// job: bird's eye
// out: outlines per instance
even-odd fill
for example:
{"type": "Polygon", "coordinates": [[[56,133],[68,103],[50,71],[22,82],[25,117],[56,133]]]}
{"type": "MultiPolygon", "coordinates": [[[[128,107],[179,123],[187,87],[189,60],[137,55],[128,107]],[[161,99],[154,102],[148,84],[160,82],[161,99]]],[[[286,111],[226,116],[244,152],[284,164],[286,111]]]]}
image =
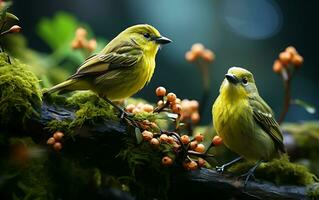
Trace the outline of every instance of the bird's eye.
{"type": "Polygon", "coordinates": [[[246,79],[245,76],[242,80],[243,85],[247,85],[248,83],[247,77],[246,79]]]}
{"type": "Polygon", "coordinates": [[[150,38],[150,34],[148,33],[144,33],[143,36],[148,39],[150,38]]]}

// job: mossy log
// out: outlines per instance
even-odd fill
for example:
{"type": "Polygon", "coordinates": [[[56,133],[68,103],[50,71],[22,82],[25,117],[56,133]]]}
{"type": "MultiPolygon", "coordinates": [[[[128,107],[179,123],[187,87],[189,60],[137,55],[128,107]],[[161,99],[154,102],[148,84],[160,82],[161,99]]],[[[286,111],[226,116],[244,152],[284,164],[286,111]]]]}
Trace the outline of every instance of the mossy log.
{"type": "MultiPolygon", "coordinates": [[[[38,85],[38,80],[32,73],[28,71],[26,66],[14,58],[10,64],[5,54],[0,53],[0,128],[3,148],[8,149],[8,138],[15,137],[31,137],[36,144],[46,148],[46,158],[53,156],[57,158],[49,161],[49,165],[41,165],[44,171],[49,170],[44,166],[49,166],[53,171],[59,168],[59,160],[74,160],[82,166],[92,167],[112,176],[122,177],[129,176],[140,183],[129,188],[131,193],[139,199],[179,199],[183,198],[188,199],[192,197],[207,196],[219,199],[305,199],[318,196],[319,187],[316,183],[305,186],[293,185],[277,185],[267,182],[249,181],[245,188],[243,181],[228,175],[219,174],[212,170],[203,168],[192,171],[187,171],[176,163],[171,167],[165,167],[160,164],[162,156],[160,152],[150,148],[148,143],[144,142],[138,145],[132,135],[134,128],[118,118],[109,104],[92,93],[77,93],[68,98],[57,96],[49,96],[42,98],[41,91],[38,85]],[[63,149],[59,152],[49,151],[50,146],[46,144],[47,139],[56,131],[62,131],[66,134],[63,140],[63,149]],[[130,147],[128,141],[134,140],[130,147]]],[[[58,172],[57,179],[59,183],[66,180],[58,172]]],[[[80,192],[76,195],[87,195],[92,193],[80,192]]],[[[82,175],[83,179],[88,180],[88,176],[82,175]]],[[[96,185],[101,185],[100,181],[95,181],[96,185]]],[[[150,114],[147,119],[155,116],[150,114]]],[[[68,167],[70,175],[74,176],[68,167]]],[[[146,119],[144,115],[140,120],[146,119]]],[[[34,171],[38,172],[37,167],[34,171]]],[[[31,178],[36,175],[32,174],[31,178]]]]}
{"type": "MultiPolygon", "coordinates": [[[[243,181],[229,175],[220,174],[213,170],[203,168],[193,171],[186,171],[180,167],[175,167],[172,172],[171,177],[171,186],[169,194],[169,198],[188,198],[192,196],[197,197],[199,195],[224,198],[249,199],[307,199],[307,187],[290,185],[284,185],[278,186],[272,183],[267,182],[251,181],[245,187],[243,181]]],[[[76,138],[76,142],[72,141],[65,143],[63,152],[67,154],[70,153],[74,156],[74,152],[78,152],[79,157],[91,157],[93,161],[92,155],[96,154],[95,158],[103,154],[103,159],[112,159],[119,153],[124,139],[128,137],[127,130],[129,128],[126,124],[119,121],[106,120],[93,126],[83,126],[75,130],[76,138]]],[[[43,136],[48,134],[43,128],[46,124],[54,119],[73,119],[75,115],[74,110],[59,106],[46,104],[45,99],[41,109],[41,118],[30,119],[26,130],[32,130],[34,139],[44,141],[43,136]]],[[[114,164],[120,168],[122,163],[114,164]]]]}

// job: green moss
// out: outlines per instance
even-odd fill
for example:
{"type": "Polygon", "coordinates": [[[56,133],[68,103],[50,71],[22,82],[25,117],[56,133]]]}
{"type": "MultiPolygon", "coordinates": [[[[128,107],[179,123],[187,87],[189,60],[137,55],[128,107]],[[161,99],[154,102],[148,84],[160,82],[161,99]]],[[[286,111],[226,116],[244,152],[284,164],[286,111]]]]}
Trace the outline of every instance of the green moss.
{"type": "MultiPolygon", "coordinates": [[[[318,180],[316,176],[310,172],[307,168],[299,164],[294,164],[296,163],[289,162],[288,156],[284,156],[279,159],[275,159],[270,162],[263,163],[256,169],[255,173],[255,177],[261,179],[276,183],[280,185],[284,184],[295,185],[306,185],[311,184],[318,180]]],[[[254,164],[250,162],[244,162],[235,165],[230,168],[229,171],[238,175],[246,173],[254,164]]]]}
{"type": "Polygon", "coordinates": [[[313,153],[316,158],[317,156],[317,151],[319,151],[319,144],[318,146],[319,140],[319,121],[308,121],[310,122],[294,123],[285,123],[282,125],[282,129],[290,134],[294,137],[298,147],[303,149],[303,151],[307,151],[304,153],[309,155],[309,154],[313,153]]]}
{"type": "Polygon", "coordinates": [[[130,170],[130,176],[126,178],[126,184],[128,184],[130,188],[130,191],[140,199],[152,199],[154,198],[163,199],[167,198],[167,193],[169,189],[170,177],[170,172],[169,167],[165,167],[161,164],[163,156],[169,156],[173,159],[175,158],[175,154],[173,153],[172,148],[169,144],[162,143],[158,148],[154,148],[147,142],[142,142],[141,144],[137,145],[135,141],[131,139],[126,141],[127,146],[123,148],[119,155],[127,164],[130,170]]]}
{"type": "Polygon", "coordinates": [[[0,53],[0,124],[7,125],[11,122],[16,125],[22,123],[27,119],[38,115],[37,109],[39,109],[41,105],[41,93],[38,85],[39,81],[32,72],[30,72],[25,64],[23,64],[16,59],[11,58],[11,65],[8,61],[7,55],[4,53],[0,53]]]}
{"type": "Polygon", "coordinates": [[[55,104],[58,104],[75,109],[75,120],[62,120],[64,121],[57,120],[53,120],[46,125],[46,128],[51,132],[58,130],[63,131],[67,134],[72,134],[74,129],[80,127],[84,125],[92,125],[103,122],[105,120],[119,120],[116,112],[111,105],[109,105],[106,101],[99,97],[95,93],[88,91],[83,92],[77,92],[68,98],[62,97],[59,95],[56,96],[52,95],[48,97],[48,101],[55,104]]]}

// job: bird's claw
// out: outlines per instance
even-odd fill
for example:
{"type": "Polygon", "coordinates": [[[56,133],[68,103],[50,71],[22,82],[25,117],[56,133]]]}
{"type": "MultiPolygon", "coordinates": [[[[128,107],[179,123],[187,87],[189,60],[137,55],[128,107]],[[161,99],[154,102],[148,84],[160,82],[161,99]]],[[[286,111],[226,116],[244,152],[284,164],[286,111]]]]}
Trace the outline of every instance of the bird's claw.
{"type": "Polygon", "coordinates": [[[254,175],[254,171],[253,170],[249,170],[249,171],[239,176],[237,179],[243,179],[245,180],[244,183],[245,188],[247,184],[250,178],[251,180],[251,177],[254,181],[256,179],[254,175]]]}
{"type": "Polygon", "coordinates": [[[134,114],[130,113],[127,112],[123,109],[122,108],[119,114],[120,119],[124,120],[123,119],[125,118],[130,120],[130,117],[134,116],[132,115],[134,114]]]}
{"type": "Polygon", "coordinates": [[[216,166],[216,171],[219,173],[223,173],[225,168],[225,167],[223,164],[222,166],[218,167],[220,166],[216,166]]]}

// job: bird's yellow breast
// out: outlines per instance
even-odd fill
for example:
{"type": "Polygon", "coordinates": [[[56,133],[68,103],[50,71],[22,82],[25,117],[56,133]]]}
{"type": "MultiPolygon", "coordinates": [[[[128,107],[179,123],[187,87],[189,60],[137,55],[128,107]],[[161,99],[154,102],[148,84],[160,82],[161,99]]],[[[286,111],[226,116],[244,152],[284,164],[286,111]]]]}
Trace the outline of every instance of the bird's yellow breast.
{"type": "Polygon", "coordinates": [[[254,120],[253,116],[253,112],[250,106],[247,98],[230,99],[227,95],[220,94],[214,103],[212,112],[213,114],[213,121],[215,129],[218,135],[223,139],[223,143],[231,150],[237,153],[245,158],[249,160],[258,160],[262,159],[267,160],[272,157],[275,151],[274,143],[268,134],[264,132],[254,120]]]}

